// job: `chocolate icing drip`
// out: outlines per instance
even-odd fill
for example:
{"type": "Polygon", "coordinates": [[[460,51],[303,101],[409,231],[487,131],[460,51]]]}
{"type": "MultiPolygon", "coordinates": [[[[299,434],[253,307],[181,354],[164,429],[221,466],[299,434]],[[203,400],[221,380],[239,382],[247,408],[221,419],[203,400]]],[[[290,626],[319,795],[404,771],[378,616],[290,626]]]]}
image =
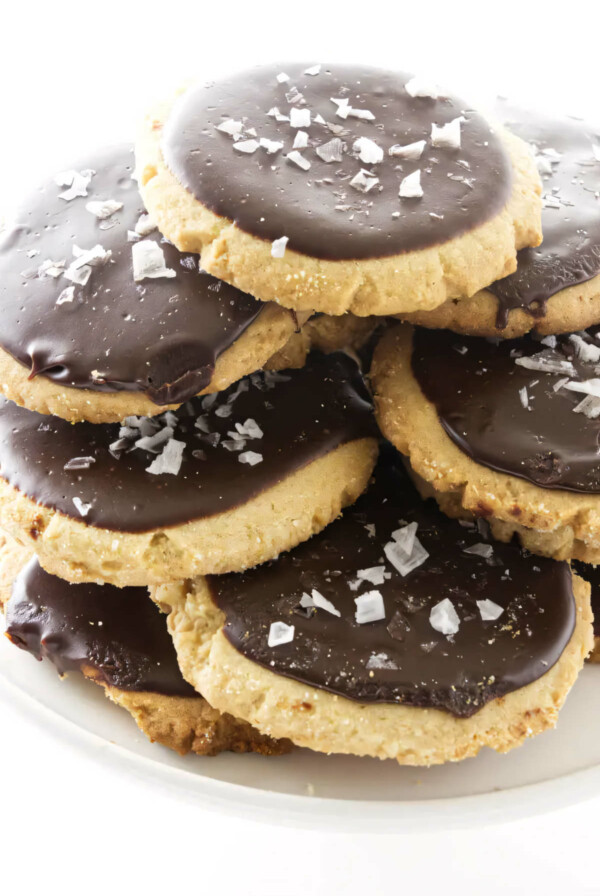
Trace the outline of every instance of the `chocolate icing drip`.
{"type": "Polygon", "coordinates": [[[571,565],[576,573],[591,585],[591,603],[593,615],[593,624],[595,637],[600,637],[600,566],[595,566],[579,561],[572,561],[571,565]]]}
{"type": "Polygon", "coordinates": [[[170,696],[195,697],[199,696],[181,675],[172,641],[168,633],[165,618],[149,598],[147,589],[131,587],[120,589],[110,585],[84,584],[72,585],[44,571],[33,557],[16,578],[6,609],[7,634],[14,643],[40,659],[47,658],[54,664],[61,675],[72,670],[80,671],[106,685],[129,691],[147,691],[170,696]]]}
{"type": "Polygon", "coordinates": [[[488,541],[474,528],[468,529],[445,517],[431,500],[423,503],[392,451],[383,451],[371,489],[322,533],[274,561],[244,573],[207,578],[211,595],[226,617],[224,635],[240,653],[273,672],[363,703],[393,703],[442,709],[460,717],[470,717],[486,703],[537,680],[559,659],[575,628],[575,607],[568,564],[529,556],[514,544],[491,543],[490,558],[463,552],[468,548],[488,541]],[[384,556],[384,548],[397,529],[415,521],[418,525],[416,536],[430,556],[403,578],[384,556]],[[375,589],[384,597],[385,619],[359,625],[355,620],[355,597],[375,589]],[[461,622],[457,633],[447,637],[431,626],[430,609],[448,597],[461,622]],[[294,641],[271,648],[267,642],[271,623],[279,620],[295,626],[294,641]],[[302,593],[310,594],[314,588],[340,612],[340,618],[320,608],[305,610],[300,605],[302,593]],[[387,579],[378,586],[364,580],[356,589],[357,571],[385,565],[387,579]],[[491,600],[504,610],[497,620],[483,622],[477,600],[491,600]]]}
{"type": "Polygon", "coordinates": [[[74,498],[89,506],[84,519],[87,524],[128,532],[139,532],[168,527],[217,514],[241,505],[304,466],[349,441],[376,434],[370,399],[355,362],[343,353],[328,355],[313,353],[304,369],[278,373],[256,373],[221,393],[194,400],[158,419],[157,428],[171,424],[174,440],[185,443],[182,464],[177,475],[146,472],[157,455],[132,446],[146,432],[133,429],[122,441],[118,424],[70,424],[57,417],[39,415],[0,398],[0,475],[12,486],[44,506],[81,520],[74,498]],[[256,422],[264,434],[262,438],[247,437],[244,445],[237,451],[237,424],[243,426],[249,420],[256,422]],[[88,469],[64,469],[75,458],[92,459],[88,469]],[[252,465],[238,460],[247,451],[262,455],[263,461],[252,465]]]}
{"type": "Polygon", "coordinates": [[[544,317],[548,299],[564,288],[585,282],[600,274],[600,206],[597,198],[600,188],[600,161],[594,157],[594,147],[600,144],[599,132],[583,122],[570,119],[545,118],[536,113],[511,107],[506,102],[498,101],[495,114],[513,132],[533,146],[544,169],[552,169],[542,175],[544,190],[544,208],[542,214],[543,243],[540,247],[523,249],[518,254],[518,267],[515,273],[492,284],[489,289],[498,299],[497,329],[507,327],[509,314],[512,309],[521,308],[535,317],[544,317]],[[561,155],[556,163],[553,151],[561,155]]]}
{"type": "MultiPolygon", "coordinates": [[[[600,493],[600,418],[592,419],[575,409],[586,395],[563,387],[554,389],[560,382],[594,379],[598,364],[581,360],[571,337],[558,336],[556,349],[549,348],[530,337],[498,344],[479,338],[460,337],[449,332],[415,329],[412,362],[413,373],[428,400],[434,404],[444,430],[457,446],[477,463],[526,480],[544,488],[594,494],[600,493]],[[547,373],[519,366],[515,359],[540,354],[551,363],[571,362],[572,372],[547,373]]],[[[596,335],[599,328],[591,328],[584,337],[588,344],[600,348],[596,335]]]]}
{"type": "Polygon", "coordinates": [[[164,253],[166,267],[176,271],[176,277],[133,281],[132,242],[127,239],[144,211],[132,174],[133,158],[130,147],[113,147],[97,153],[76,170],[95,169],[85,195],[67,201],[58,195],[64,191],[52,179],[26,201],[0,243],[0,345],[35,376],[42,375],[58,384],[99,391],[142,391],[158,405],[184,401],[209,385],[217,358],[247,329],[265,307],[253,298],[199,270],[199,256],[180,253],[155,230],[144,238],[157,244],[164,253]],[[38,272],[47,259],[71,265],[74,245],[86,251],[99,244],[113,255],[107,262],[92,269],[87,285],[75,285],[63,275],[39,277],[38,272]],[[101,221],[86,208],[88,203],[109,199],[123,204],[123,208],[101,221]],[[63,290],[74,286],[73,300],[64,302],[63,290]]]}
{"type": "Polygon", "coordinates": [[[288,248],[316,258],[337,260],[382,257],[421,249],[450,241],[491,219],[505,206],[510,194],[512,171],[505,149],[485,121],[456,98],[412,98],[404,88],[409,76],[380,69],[352,66],[323,67],[318,75],[306,75],[304,65],[264,66],[189,90],[176,104],[166,124],[162,146],[165,162],[182,185],[208,209],[235,222],[241,230],[268,241],[288,236],[288,248]],[[441,125],[463,115],[461,149],[431,146],[432,122],[441,125]],[[361,137],[374,141],[384,152],[381,162],[373,164],[360,160],[353,144],[361,137]],[[400,199],[398,193],[402,179],[420,169],[423,198],[400,199]],[[423,140],[428,141],[421,158],[412,161],[387,154],[391,146],[408,144],[423,140]],[[233,143],[263,138],[284,145],[275,153],[260,146],[251,154],[234,150],[233,143]],[[305,171],[289,158],[298,129],[308,133],[308,146],[299,151],[311,168],[305,171]],[[311,124],[298,128],[267,113],[274,108],[289,118],[292,109],[311,112],[311,124]],[[339,161],[325,162],[316,151],[337,137],[345,145],[339,161]],[[374,120],[338,116],[332,97],[348,101],[350,108],[373,114],[374,120]],[[363,169],[379,180],[365,193],[349,183],[363,169]],[[245,127],[236,140],[216,127],[228,120],[243,122],[245,127]],[[288,73],[289,81],[278,83],[277,74],[288,73]]]}

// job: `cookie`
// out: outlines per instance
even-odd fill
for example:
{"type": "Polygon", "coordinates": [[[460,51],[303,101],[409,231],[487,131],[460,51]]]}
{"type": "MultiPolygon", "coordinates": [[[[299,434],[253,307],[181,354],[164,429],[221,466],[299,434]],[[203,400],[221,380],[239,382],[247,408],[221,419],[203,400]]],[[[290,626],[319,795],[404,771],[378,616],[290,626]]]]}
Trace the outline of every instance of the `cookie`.
{"type": "Polygon", "coordinates": [[[70,421],[117,422],[130,415],[153,415],[177,406],[197,394],[217,392],[258,369],[283,346],[303,321],[276,305],[262,303],[200,270],[198,255],[180,252],[160,235],[147,216],[132,176],[133,158],[130,146],[119,146],[96,152],[75,169],[52,178],[23,203],[0,241],[0,390],[10,399],[40,413],[55,414],[70,421]]]}
{"type": "Polygon", "coordinates": [[[568,564],[529,556],[515,544],[495,544],[482,538],[475,527],[465,528],[443,516],[433,502],[422,502],[391,449],[383,452],[371,488],[324,532],[268,564],[245,573],[203,578],[153,589],[153,596],[169,615],[169,625],[184,676],[218,708],[244,718],[265,734],[288,737],[296,744],[323,752],[340,752],[394,759],[408,765],[428,765],[472,757],[485,745],[503,753],[553,724],[593,642],[588,584],[572,574],[568,564]]]}
{"type": "Polygon", "coordinates": [[[239,752],[251,751],[269,755],[287,752],[291,745],[262,735],[246,723],[214,710],[182,677],[164,617],[149,599],[145,588],[130,588],[123,591],[108,585],[71,585],[45,572],[28,552],[13,541],[3,539],[0,549],[0,568],[2,575],[0,603],[4,608],[8,638],[17,646],[27,651],[39,660],[47,659],[55,665],[60,675],[76,671],[103,687],[107,697],[127,710],[147,737],[182,754],[192,752],[202,755],[215,755],[224,750],[239,752]]]}
{"type": "Polygon", "coordinates": [[[321,530],[364,490],[378,451],[371,401],[355,361],[345,354],[313,354],[304,368],[283,373],[256,373],[221,393],[198,398],[157,418],[126,418],[125,425],[80,423],[73,425],[57,417],[41,416],[0,398],[0,523],[9,534],[35,551],[45,569],[70,581],[105,581],[120,586],[170,581],[201,573],[235,571],[265,561],[321,530]]]}
{"type": "Polygon", "coordinates": [[[545,337],[543,342],[527,336],[516,342],[498,342],[400,325],[384,335],[376,350],[371,376],[376,391],[377,419],[384,434],[408,457],[413,470],[433,488],[442,508],[453,515],[473,514],[489,521],[495,538],[510,540],[516,533],[526,549],[558,559],[576,558],[593,563],[600,563],[600,462],[598,454],[600,399],[593,394],[598,384],[596,372],[600,357],[599,328],[593,328],[578,335],[545,337]]]}
{"type": "Polygon", "coordinates": [[[377,327],[381,327],[382,319],[375,317],[360,317],[348,313],[338,316],[316,314],[311,317],[265,365],[265,369],[281,370],[290,367],[302,367],[311,349],[315,349],[325,352],[333,352],[343,350],[358,352],[370,341],[377,327]]]}
{"type": "Polygon", "coordinates": [[[600,191],[600,131],[579,120],[550,118],[510,106],[504,101],[498,101],[493,114],[514,133],[532,145],[543,180],[542,243],[538,248],[527,248],[519,251],[517,271],[462,302],[449,301],[432,310],[419,311],[403,317],[416,324],[436,328],[448,328],[460,333],[513,339],[531,330],[543,335],[570,332],[584,329],[600,321],[600,217],[597,198],[600,191]]]}
{"type": "Polygon", "coordinates": [[[592,651],[588,657],[588,661],[594,663],[600,663],[600,567],[583,563],[575,560],[572,565],[575,572],[589,583],[591,588],[591,604],[593,619],[594,646],[592,651]]]}
{"type": "Polygon", "coordinates": [[[286,66],[265,66],[191,88],[145,118],[135,154],[143,200],[161,229],[182,251],[200,252],[204,269],[264,301],[274,301],[294,310],[381,315],[436,307],[450,298],[464,298],[515,270],[517,249],[540,244],[541,184],[528,146],[502,128],[495,129],[458,99],[400,73],[359,66],[286,66]]]}

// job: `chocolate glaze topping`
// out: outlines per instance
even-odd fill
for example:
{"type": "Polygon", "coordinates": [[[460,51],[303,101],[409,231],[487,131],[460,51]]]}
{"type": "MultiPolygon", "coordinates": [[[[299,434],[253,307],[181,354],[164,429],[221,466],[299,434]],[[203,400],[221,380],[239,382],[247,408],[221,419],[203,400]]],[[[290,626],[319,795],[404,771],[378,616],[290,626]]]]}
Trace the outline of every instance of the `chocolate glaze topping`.
{"type": "Polygon", "coordinates": [[[52,179],[26,201],[0,242],[0,345],[35,376],[40,374],[58,384],[101,391],[144,391],[156,404],[180,403],[209,385],[216,360],[258,316],[264,305],[231,286],[199,272],[199,256],[180,253],[155,230],[143,238],[157,244],[164,253],[165,266],[177,275],[134,281],[132,261],[133,242],[128,239],[144,211],[132,174],[133,156],[130,147],[112,147],[90,158],[76,171],[94,169],[86,194],[67,201],[59,196],[65,190],[52,179]],[[93,267],[86,285],[74,284],[64,273],[75,259],[73,248],[88,250],[98,245],[111,252],[110,259],[93,267]],[[124,206],[102,220],[86,208],[87,204],[110,199],[124,206]],[[63,262],[56,277],[42,274],[46,261],[63,262]],[[74,287],[71,301],[64,291],[74,287]]]}
{"type": "Polygon", "coordinates": [[[313,257],[334,260],[380,257],[417,250],[446,242],[488,221],[502,209],[510,195],[512,172],[506,152],[486,121],[456,98],[411,97],[405,88],[410,76],[386,70],[354,66],[322,66],[318,75],[306,74],[306,65],[264,66],[191,89],[178,100],[166,124],[162,146],[165,162],[183,186],[215,214],[228,218],[249,234],[270,241],[287,236],[289,248],[313,257]],[[467,119],[461,124],[462,141],[459,149],[431,145],[432,124],[443,125],[461,116],[467,119]],[[423,198],[399,198],[400,182],[420,168],[423,198]],[[411,160],[388,154],[391,146],[403,146],[423,140],[428,142],[420,158],[411,160]],[[366,153],[362,159],[354,145],[359,138],[369,138],[383,151],[381,162],[366,153]],[[241,122],[244,127],[233,136],[217,128],[225,122],[241,122]],[[307,135],[307,146],[294,150],[294,144],[300,131],[307,135]],[[293,116],[309,113],[310,123],[297,125],[293,116]],[[350,184],[363,168],[366,174],[357,186],[350,184]],[[244,152],[262,139],[273,143],[244,152]],[[278,74],[289,77],[280,83],[278,74]]]}
{"type": "Polygon", "coordinates": [[[539,247],[523,249],[518,253],[518,271],[488,287],[498,299],[497,328],[506,327],[510,310],[520,307],[535,317],[544,317],[548,299],[564,288],[585,282],[600,273],[600,159],[598,155],[600,143],[600,131],[578,120],[545,118],[536,113],[513,108],[500,100],[496,106],[496,116],[514,133],[532,145],[536,153],[544,187],[542,222],[543,242],[539,247]]]}
{"type": "Polygon", "coordinates": [[[475,527],[468,529],[445,517],[431,501],[423,502],[392,451],[383,451],[371,489],[322,533],[276,560],[247,572],[207,578],[212,597],[225,615],[224,635],[241,654],[276,673],[363,703],[395,703],[446,710],[456,716],[469,717],[489,701],[538,679],[558,660],[573,632],[576,613],[568,564],[528,556],[514,544],[488,543],[475,527]],[[413,522],[419,524],[415,535],[429,555],[422,564],[402,577],[384,555],[384,547],[393,540],[392,532],[413,522]],[[385,619],[359,625],[355,620],[355,597],[376,589],[383,596],[385,619]],[[431,625],[430,610],[446,598],[451,602],[460,622],[457,633],[446,636],[431,625]],[[269,629],[276,620],[296,627],[293,641],[269,648],[269,629]],[[303,593],[311,594],[314,588],[340,612],[339,617],[322,608],[304,609],[300,604],[303,593]],[[356,587],[358,571],[385,566],[383,585],[364,580],[356,587]],[[503,613],[494,621],[483,621],[477,601],[492,601],[503,613]],[[465,553],[465,549],[484,544],[492,556],[465,553]]]}
{"type": "Polygon", "coordinates": [[[593,414],[598,399],[590,398],[582,391],[570,391],[568,383],[583,390],[587,380],[596,379],[600,358],[599,328],[593,328],[582,335],[547,337],[544,344],[529,337],[497,344],[481,338],[459,337],[447,331],[415,330],[412,359],[413,372],[426,397],[435,405],[442,426],[454,443],[477,463],[518,477],[545,488],[595,494],[600,493],[600,417],[588,417],[585,412],[593,414]],[[581,342],[586,348],[597,361],[584,361],[581,355],[581,342]],[[531,365],[533,369],[521,366],[519,359],[531,365]]]}
{"type": "Polygon", "coordinates": [[[117,424],[70,424],[57,417],[39,415],[0,398],[0,475],[12,486],[39,503],[95,526],[134,533],[167,527],[218,514],[242,504],[295,471],[349,441],[376,434],[371,402],[356,363],[343,353],[328,355],[313,353],[304,369],[277,373],[255,373],[221,393],[191,400],[179,409],[156,418],[126,418],[123,430],[117,424]],[[162,432],[184,446],[179,472],[154,474],[147,469],[165,449],[165,440],[151,451],[133,447],[139,439],[163,430],[169,425],[171,432],[162,432]],[[257,459],[246,453],[262,457],[259,463],[244,462],[257,459]],[[242,435],[249,420],[250,431],[242,435]],[[258,436],[252,422],[264,435],[258,436]],[[83,506],[83,517],[77,505],[83,506]]]}
{"type": "Polygon", "coordinates": [[[147,589],[130,587],[121,589],[109,585],[83,584],[72,585],[44,571],[33,557],[21,571],[14,583],[11,597],[6,607],[7,634],[13,642],[39,659],[48,658],[61,674],[77,669],[107,685],[124,690],[153,692],[165,695],[190,697],[199,696],[181,675],[172,641],[168,633],[165,618],[149,598],[147,589]]]}

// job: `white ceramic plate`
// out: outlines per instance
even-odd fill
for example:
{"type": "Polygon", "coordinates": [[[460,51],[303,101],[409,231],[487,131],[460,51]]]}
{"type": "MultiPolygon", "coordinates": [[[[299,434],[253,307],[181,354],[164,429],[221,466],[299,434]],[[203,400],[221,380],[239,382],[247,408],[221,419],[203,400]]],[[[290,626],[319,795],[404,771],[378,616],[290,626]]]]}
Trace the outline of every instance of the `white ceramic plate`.
{"type": "Polygon", "coordinates": [[[503,757],[487,750],[477,757],[458,764],[426,769],[401,768],[394,762],[338,756],[328,757],[302,750],[281,758],[226,754],[213,758],[190,756],[183,758],[146,740],[127,713],[108,702],[99,688],[76,674],[61,682],[50,663],[38,663],[0,636],[0,701],[7,700],[35,717],[46,730],[77,745],[89,755],[130,775],[137,774],[147,781],[179,792],[182,797],[225,811],[258,820],[339,831],[358,830],[368,824],[370,831],[428,830],[502,822],[559,808],[600,793],[600,666],[585,669],[563,709],[557,730],[539,736],[503,757]]]}

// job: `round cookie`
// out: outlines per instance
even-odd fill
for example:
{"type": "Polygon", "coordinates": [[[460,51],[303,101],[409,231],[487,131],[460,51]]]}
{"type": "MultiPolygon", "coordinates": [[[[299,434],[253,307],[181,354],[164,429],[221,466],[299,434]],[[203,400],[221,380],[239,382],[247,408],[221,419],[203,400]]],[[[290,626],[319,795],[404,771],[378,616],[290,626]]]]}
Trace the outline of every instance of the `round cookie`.
{"type": "Polygon", "coordinates": [[[381,315],[436,307],[450,298],[464,298],[515,270],[517,249],[540,244],[540,180],[527,145],[501,128],[495,130],[464,103],[397,72],[360,66],[286,66],[258,67],[219,81],[196,85],[154,110],[144,121],[135,154],[140,185],[145,204],[163,232],[182,250],[201,253],[203,268],[264,301],[274,301],[295,310],[381,315]]]}
{"type": "Polygon", "coordinates": [[[145,588],[129,588],[124,592],[107,585],[71,585],[43,571],[35,558],[13,541],[6,541],[0,548],[0,568],[2,575],[0,606],[4,608],[8,638],[17,646],[29,652],[39,660],[49,659],[61,675],[78,670],[87,678],[102,686],[107,697],[127,710],[147,737],[182,754],[193,752],[202,755],[215,755],[224,750],[272,755],[288,752],[291,745],[262,735],[246,723],[214,710],[182,677],[164,617],[149,599],[145,588]]]}
{"type": "Polygon", "coordinates": [[[196,399],[158,418],[126,418],[125,425],[83,423],[72,425],[56,417],[44,417],[0,399],[0,524],[12,536],[35,551],[45,569],[70,581],[105,581],[120,586],[174,581],[195,574],[235,571],[265,561],[321,530],[365,489],[377,454],[378,442],[371,401],[355,361],[345,354],[313,354],[304,368],[284,373],[255,373],[224,392],[196,399]]]}
{"type": "Polygon", "coordinates": [[[498,101],[493,114],[513,133],[532,145],[543,181],[542,244],[536,248],[527,248],[519,251],[517,271],[464,301],[449,301],[435,309],[403,315],[404,319],[422,326],[448,329],[465,334],[506,338],[515,338],[531,330],[543,335],[577,331],[600,321],[600,214],[597,197],[600,190],[600,131],[579,120],[547,118],[533,112],[514,108],[504,101],[498,101]]]}
{"type": "Polygon", "coordinates": [[[453,516],[473,515],[488,519],[495,537],[508,542],[516,533],[528,550],[559,559],[577,558],[592,563],[600,562],[600,465],[598,453],[600,399],[591,394],[597,387],[596,369],[600,359],[598,328],[571,336],[545,337],[544,343],[527,336],[516,342],[497,342],[401,325],[385,334],[376,351],[371,376],[376,392],[377,418],[382,431],[409,460],[412,468],[432,489],[443,510],[453,516]]]}
{"type": "Polygon", "coordinates": [[[288,737],[296,744],[316,750],[391,758],[408,765],[428,765],[472,757],[485,745],[502,753],[551,726],[593,643],[588,585],[571,574],[568,564],[530,557],[517,546],[484,542],[475,527],[465,528],[441,514],[433,502],[422,502],[392,451],[384,452],[370,489],[331,526],[315,538],[262,567],[239,574],[202,578],[154,589],[153,596],[169,615],[169,623],[183,675],[217,707],[243,717],[264,733],[288,737]]]}
{"type": "Polygon", "coordinates": [[[275,304],[264,304],[199,270],[199,256],[181,253],[158,233],[146,214],[134,180],[132,148],[123,145],[96,152],[81,165],[48,181],[22,204],[0,242],[0,388],[5,396],[34,411],[57,415],[71,421],[116,422],[130,415],[153,415],[177,406],[195,395],[219,391],[262,366],[280,349],[303,322],[275,304]]]}

